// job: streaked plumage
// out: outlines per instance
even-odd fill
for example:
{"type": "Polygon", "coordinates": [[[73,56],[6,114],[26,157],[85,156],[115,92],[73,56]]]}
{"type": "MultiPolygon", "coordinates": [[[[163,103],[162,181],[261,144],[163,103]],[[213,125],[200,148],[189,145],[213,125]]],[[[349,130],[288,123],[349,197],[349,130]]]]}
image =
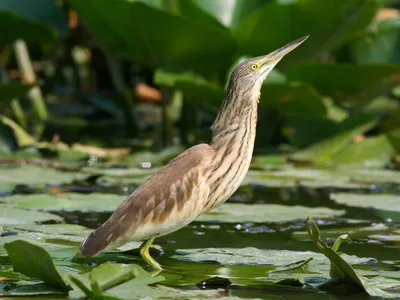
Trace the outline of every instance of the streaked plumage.
{"type": "MultiPolygon", "coordinates": [[[[256,131],[257,113],[257,106],[262,83],[265,78],[282,57],[302,43],[306,37],[295,41],[267,55],[254,58],[245,61],[238,65],[232,73],[225,98],[218,115],[212,127],[213,137],[211,145],[201,144],[190,148],[182,153],[160,170],[128,197],[105,223],[98,228],[81,244],[80,251],[84,256],[93,256],[112,244],[123,244],[132,240],[150,240],[156,237],[165,235],[184,227],[200,215],[212,209],[226,201],[237,189],[247,173],[252,156],[256,131]]],[[[157,262],[150,262],[153,266],[157,262]]]]}

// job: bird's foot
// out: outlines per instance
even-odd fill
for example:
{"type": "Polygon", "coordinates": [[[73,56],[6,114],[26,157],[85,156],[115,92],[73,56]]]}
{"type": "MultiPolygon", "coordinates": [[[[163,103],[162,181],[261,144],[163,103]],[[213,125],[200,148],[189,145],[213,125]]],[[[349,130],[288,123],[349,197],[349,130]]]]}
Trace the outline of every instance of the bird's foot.
{"type": "Polygon", "coordinates": [[[143,243],[140,247],[139,249],[140,255],[145,262],[151,266],[154,270],[159,271],[163,270],[161,266],[157,261],[152,258],[149,252],[150,245],[153,243],[154,239],[151,239],[144,242],[143,243]]]}

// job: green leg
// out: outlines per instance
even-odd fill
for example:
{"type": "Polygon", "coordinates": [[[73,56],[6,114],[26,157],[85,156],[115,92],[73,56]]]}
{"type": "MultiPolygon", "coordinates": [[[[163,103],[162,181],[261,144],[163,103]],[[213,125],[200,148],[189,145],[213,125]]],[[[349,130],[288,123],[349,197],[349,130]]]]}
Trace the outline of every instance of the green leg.
{"type": "Polygon", "coordinates": [[[141,246],[139,247],[140,255],[144,261],[154,268],[156,270],[162,270],[162,268],[159,263],[150,256],[149,249],[155,238],[153,238],[143,242],[141,246]]]}

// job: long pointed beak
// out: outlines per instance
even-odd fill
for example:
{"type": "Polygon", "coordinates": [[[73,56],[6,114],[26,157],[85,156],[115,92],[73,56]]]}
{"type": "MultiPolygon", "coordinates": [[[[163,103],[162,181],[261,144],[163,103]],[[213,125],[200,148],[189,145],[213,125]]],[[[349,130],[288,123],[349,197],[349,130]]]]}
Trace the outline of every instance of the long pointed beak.
{"type": "Polygon", "coordinates": [[[304,36],[272,52],[267,55],[262,59],[261,64],[263,65],[267,63],[276,63],[280,61],[284,56],[296,48],[306,40],[309,36],[304,36]]]}

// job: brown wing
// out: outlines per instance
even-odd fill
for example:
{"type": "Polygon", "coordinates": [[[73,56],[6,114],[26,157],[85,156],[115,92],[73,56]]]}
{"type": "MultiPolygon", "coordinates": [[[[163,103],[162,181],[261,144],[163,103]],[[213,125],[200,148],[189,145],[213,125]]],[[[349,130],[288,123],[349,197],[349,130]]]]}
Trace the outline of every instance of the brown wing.
{"type": "Polygon", "coordinates": [[[210,146],[206,144],[200,144],[185,151],[160,170],[142,185],[123,202],[106,222],[89,235],[89,237],[80,245],[80,252],[86,256],[94,256],[116,240],[126,242],[129,236],[134,236],[136,230],[145,223],[158,224],[163,222],[172,215],[180,212],[199,184],[200,180],[202,166],[206,167],[210,162],[215,150],[210,146]]]}

